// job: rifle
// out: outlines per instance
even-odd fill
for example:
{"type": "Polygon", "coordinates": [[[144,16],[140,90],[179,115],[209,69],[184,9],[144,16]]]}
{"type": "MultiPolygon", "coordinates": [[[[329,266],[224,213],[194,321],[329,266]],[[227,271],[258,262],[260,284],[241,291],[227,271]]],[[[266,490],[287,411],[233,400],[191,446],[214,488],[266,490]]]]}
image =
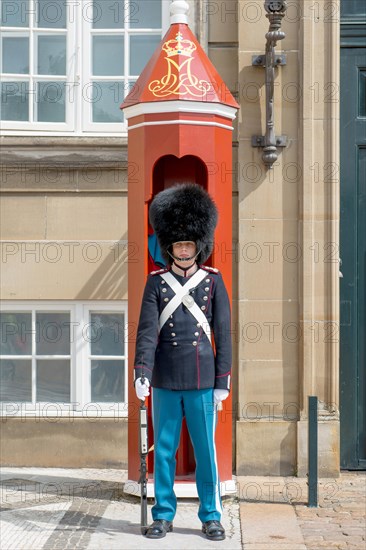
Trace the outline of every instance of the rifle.
{"type": "MultiPolygon", "coordinates": [[[[144,536],[148,528],[147,521],[147,461],[146,461],[148,453],[148,432],[147,409],[145,404],[145,400],[141,400],[139,420],[140,464],[140,477],[139,481],[141,490],[141,532],[144,536]]],[[[141,381],[144,385],[145,379],[143,371],[141,374],[141,381]]]]}

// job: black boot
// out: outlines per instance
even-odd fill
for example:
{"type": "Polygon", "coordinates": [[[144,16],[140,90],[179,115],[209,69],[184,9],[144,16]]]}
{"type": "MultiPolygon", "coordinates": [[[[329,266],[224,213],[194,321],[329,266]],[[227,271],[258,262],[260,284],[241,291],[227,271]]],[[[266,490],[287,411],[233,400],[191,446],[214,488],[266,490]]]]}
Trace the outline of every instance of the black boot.
{"type": "Polygon", "coordinates": [[[162,519],[156,519],[158,520],[154,520],[147,530],[145,536],[148,538],[161,538],[165,537],[167,532],[172,532],[173,530],[173,523],[169,521],[162,519]]]}
{"type": "Polygon", "coordinates": [[[225,530],[221,524],[218,520],[209,520],[211,521],[204,522],[202,525],[202,532],[205,533],[206,537],[211,540],[217,541],[226,539],[225,538],[225,530]]]}

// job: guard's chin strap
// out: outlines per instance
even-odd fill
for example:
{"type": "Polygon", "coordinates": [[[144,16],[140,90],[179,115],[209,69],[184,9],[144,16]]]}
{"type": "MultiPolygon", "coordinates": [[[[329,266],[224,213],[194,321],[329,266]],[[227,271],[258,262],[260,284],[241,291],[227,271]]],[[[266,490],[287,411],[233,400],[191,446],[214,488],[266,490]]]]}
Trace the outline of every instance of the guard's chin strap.
{"type": "Polygon", "coordinates": [[[201,250],[200,250],[194,255],[189,257],[185,257],[183,258],[175,256],[167,249],[166,251],[169,256],[174,260],[189,260],[196,259],[199,254],[200,254],[201,250]]]}
{"type": "Polygon", "coordinates": [[[183,268],[180,266],[174,261],[173,260],[174,265],[179,269],[182,271],[183,271],[184,275],[182,276],[186,277],[187,276],[187,272],[194,266],[196,262],[194,262],[189,266],[185,268],[183,268]]]}
{"type": "Polygon", "coordinates": [[[186,257],[181,258],[183,257],[174,256],[168,249],[167,251],[168,255],[174,260],[189,260],[194,259],[198,256],[199,252],[194,255],[195,256],[186,257]]]}
{"type": "Polygon", "coordinates": [[[201,249],[194,255],[189,257],[185,257],[183,258],[175,256],[167,249],[166,251],[168,254],[173,260],[174,265],[178,268],[184,273],[184,277],[186,277],[187,272],[193,267],[196,262],[196,258],[197,258],[201,251],[201,249]],[[184,268],[176,263],[176,260],[183,260],[188,261],[193,259],[195,261],[189,266],[184,268]]]}

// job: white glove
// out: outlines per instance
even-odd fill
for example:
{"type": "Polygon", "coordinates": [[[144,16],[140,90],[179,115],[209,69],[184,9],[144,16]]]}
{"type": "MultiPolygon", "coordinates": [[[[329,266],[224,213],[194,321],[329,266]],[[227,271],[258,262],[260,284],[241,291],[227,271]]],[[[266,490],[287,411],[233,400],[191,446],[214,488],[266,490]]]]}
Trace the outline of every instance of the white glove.
{"type": "Polygon", "coordinates": [[[150,384],[148,379],[146,378],[145,377],[144,384],[142,384],[141,379],[141,377],[135,380],[135,388],[137,396],[140,400],[143,400],[150,394],[149,389],[150,384]]]}
{"type": "Polygon", "coordinates": [[[219,404],[227,398],[229,394],[229,391],[225,389],[214,389],[214,402],[217,406],[219,404]]]}

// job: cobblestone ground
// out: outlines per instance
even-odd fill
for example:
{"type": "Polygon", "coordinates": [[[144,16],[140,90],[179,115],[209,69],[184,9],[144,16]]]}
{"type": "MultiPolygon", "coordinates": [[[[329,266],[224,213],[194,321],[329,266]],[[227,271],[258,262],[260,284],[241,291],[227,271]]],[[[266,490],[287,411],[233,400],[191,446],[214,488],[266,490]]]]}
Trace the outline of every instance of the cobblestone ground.
{"type": "MultiPolygon", "coordinates": [[[[341,477],[320,480],[318,488],[318,507],[308,508],[308,488],[306,479],[263,477],[252,478],[242,477],[238,478],[239,486],[239,497],[247,506],[250,502],[254,507],[257,503],[278,504],[290,503],[295,511],[297,525],[299,526],[306,549],[351,549],[366,550],[366,472],[342,472],[341,477]]],[[[282,548],[281,544],[274,542],[268,546],[263,543],[263,550],[267,548],[271,550],[282,548]]],[[[276,535],[276,525],[273,525],[273,536],[279,536],[285,545],[285,537],[283,531],[276,535]]],[[[262,512],[264,522],[267,515],[266,512],[262,512]]],[[[243,541],[246,535],[243,531],[243,541]]]]}
{"type": "Polygon", "coordinates": [[[319,499],[319,508],[310,508],[300,505],[295,505],[296,514],[306,545],[308,549],[366,549],[366,473],[359,473],[343,473],[339,479],[321,483],[319,491],[323,493],[323,497],[319,499]]]}
{"type": "Polygon", "coordinates": [[[123,482],[126,478],[126,471],[103,471],[101,480],[101,470],[84,469],[80,470],[38,469],[15,469],[16,476],[10,474],[11,469],[3,469],[6,473],[2,476],[1,489],[1,517],[0,546],[1,550],[67,550],[86,549],[105,511],[110,503],[120,498],[123,493],[123,482]]]}
{"type": "Polygon", "coordinates": [[[0,550],[122,550],[159,548],[192,550],[208,548],[240,550],[276,550],[351,549],[366,550],[366,472],[344,473],[338,479],[322,479],[319,484],[319,505],[316,509],[307,507],[307,486],[306,479],[265,477],[241,477],[237,479],[238,499],[225,499],[223,521],[227,534],[226,541],[213,543],[202,535],[197,515],[197,501],[180,500],[173,533],[169,533],[165,539],[157,540],[142,539],[139,526],[140,512],[138,498],[123,494],[123,486],[128,474],[123,470],[3,468],[0,489],[1,518],[0,550]]]}

